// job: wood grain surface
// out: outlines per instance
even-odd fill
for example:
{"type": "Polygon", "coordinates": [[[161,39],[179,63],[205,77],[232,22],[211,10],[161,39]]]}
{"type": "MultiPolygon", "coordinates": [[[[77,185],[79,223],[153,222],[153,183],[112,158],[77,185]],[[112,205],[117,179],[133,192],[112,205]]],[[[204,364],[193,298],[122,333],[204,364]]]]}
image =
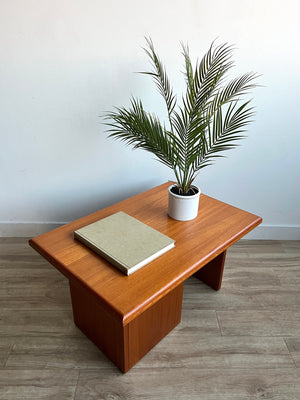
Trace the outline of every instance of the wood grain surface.
{"type": "Polygon", "coordinates": [[[223,274],[226,256],[226,250],[225,250],[195,273],[196,274],[192,275],[201,280],[211,287],[216,290],[220,290],[221,288],[223,274]]]}
{"type": "Polygon", "coordinates": [[[180,322],[181,316],[183,289],[183,283],[168,293],[141,314],[124,326],[121,320],[116,319],[104,308],[95,295],[83,286],[70,280],[70,288],[72,301],[74,320],[75,323],[87,337],[91,340],[119,367],[122,372],[126,372],[131,368],[180,322]]]}
{"type": "MultiPolygon", "coordinates": [[[[184,281],[195,272],[195,276],[216,290],[220,290],[226,254],[226,249],[246,233],[261,222],[261,218],[204,195],[201,196],[201,213],[195,220],[183,222],[173,220],[152,204],[160,204],[167,196],[167,183],[146,192],[119,203],[113,207],[120,211],[130,210],[130,214],[170,237],[176,241],[176,247],[158,258],[132,275],[126,277],[101,257],[74,239],[74,223],[79,228],[90,220],[91,216],[87,216],[75,222],[30,240],[30,245],[55,266],[69,279],[75,324],[125,373],[181,321],[181,306],[184,281]],[[137,202],[144,212],[139,215],[136,210],[137,202]]],[[[111,213],[111,206],[92,216],[94,221],[107,212],[111,213]]]]}
{"type": "Polygon", "coordinates": [[[124,376],[114,365],[73,323],[68,281],[57,271],[28,246],[25,238],[0,238],[0,400],[32,399],[79,400],[131,400],[135,399],[168,400],[173,398],[177,400],[298,400],[300,396],[300,331],[299,320],[300,298],[300,242],[240,241],[228,249],[221,291],[217,292],[193,277],[186,280],[184,287],[182,317],[181,323],[124,376]]]}
{"type": "Polygon", "coordinates": [[[59,270],[70,279],[75,279],[90,289],[110,312],[125,325],[132,320],[206,264],[217,256],[255,227],[262,222],[261,218],[212,198],[201,194],[198,218],[191,221],[182,222],[174,220],[167,215],[167,188],[171,183],[166,183],[107,208],[68,224],[55,230],[32,239],[29,243],[59,270]],[[125,276],[113,266],[73,238],[73,232],[77,229],[119,211],[123,211],[154,228],[177,241],[174,248],[130,276],[125,276]]]}

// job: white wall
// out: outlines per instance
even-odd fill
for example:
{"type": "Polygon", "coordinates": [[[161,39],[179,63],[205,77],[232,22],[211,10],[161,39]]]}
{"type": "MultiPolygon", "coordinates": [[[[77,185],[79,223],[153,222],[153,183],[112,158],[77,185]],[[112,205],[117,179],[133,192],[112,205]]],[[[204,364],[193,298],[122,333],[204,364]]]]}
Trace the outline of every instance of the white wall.
{"type": "Polygon", "coordinates": [[[218,38],[218,43],[227,42],[235,44],[236,74],[251,70],[261,73],[260,83],[266,87],[255,89],[254,98],[257,109],[256,122],[250,126],[248,138],[213,166],[203,170],[197,181],[203,192],[264,217],[264,226],[253,233],[252,237],[300,239],[300,171],[299,98],[300,68],[298,16],[300,9],[297,1],[261,0],[217,0],[210,2],[195,0],[129,0],[125,1],[109,0],[5,0],[0,3],[0,175],[0,235],[35,235],[60,223],[72,220],[173,178],[172,172],[153,160],[153,156],[142,151],[133,151],[120,143],[107,139],[99,115],[117,106],[128,105],[131,94],[141,97],[149,109],[161,113],[161,101],[149,77],[133,73],[148,68],[148,61],[142,49],[145,35],[150,35],[168,70],[177,92],[183,88],[182,65],[179,42],[189,42],[192,57],[201,57],[213,39],[218,38]]]}

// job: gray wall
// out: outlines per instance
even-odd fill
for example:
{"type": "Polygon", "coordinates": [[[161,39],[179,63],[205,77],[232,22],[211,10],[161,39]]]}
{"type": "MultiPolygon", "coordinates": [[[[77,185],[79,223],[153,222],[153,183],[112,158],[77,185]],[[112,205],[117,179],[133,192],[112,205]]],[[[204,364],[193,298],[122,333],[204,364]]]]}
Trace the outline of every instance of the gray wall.
{"type": "Polygon", "coordinates": [[[131,94],[141,97],[149,109],[164,117],[162,103],[149,77],[133,73],[148,68],[148,61],[142,49],[145,34],[151,36],[166,66],[177,93],[183,91],[182,60],[179,41],[188,42],[192,58],[201,57],[215,37],[218,43],[227,42],[237,45],[234,55],[236,63],[235,74],[252,70],[263,74],[259,81],[264,87],[256,89],[253,95],[257,113],[255,122],[249,127],[248,138],[242,142],[240,147],[227,153],[227,158],[221,159],[213,166],[202,171],[196,182],[205,193],[262,216],[264,220],[263,226],[253,232],[251,238],[300,238],[299,189],[300,136],[299,131],[299,36],[298,19],[300,8],[297,1],[258,0],[246,1],[234,0],[207,2],[191,0],[153,1],[135,0],[122,1],[62,0],[7,0],[0,3],[0,132],[1,136],[0,157],[1,168],[0,217],[0,236],[34,235],[79,217],[173,178],[172,172],[153,160],[153,156],[142,151],[133,151],[122,144],[107,139],[99,115],[116,106],[128,105],[131,94]]]}

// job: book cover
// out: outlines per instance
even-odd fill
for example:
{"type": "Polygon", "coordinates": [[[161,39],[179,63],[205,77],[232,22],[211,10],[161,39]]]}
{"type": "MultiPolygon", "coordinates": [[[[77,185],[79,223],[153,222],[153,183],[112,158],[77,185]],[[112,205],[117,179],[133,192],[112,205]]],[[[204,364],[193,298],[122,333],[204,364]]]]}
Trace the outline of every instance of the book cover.
{"type": "Polygon", "coordinates": [[[131,274],[172,248],[175,244],[174,240],[129,215],[123,212],[119,212],[88,225],[74,232],[74,237],[81,242],[103,257],[127,275],[131,274]]]}

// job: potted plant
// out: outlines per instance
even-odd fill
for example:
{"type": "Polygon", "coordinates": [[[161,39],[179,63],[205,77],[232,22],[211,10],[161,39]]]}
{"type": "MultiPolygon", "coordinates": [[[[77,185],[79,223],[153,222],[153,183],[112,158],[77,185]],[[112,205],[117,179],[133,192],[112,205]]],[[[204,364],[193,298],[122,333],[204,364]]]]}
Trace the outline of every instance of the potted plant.
{"type": "Polygon", "coordinates": [[[213,42],[204,57],[193,67],[189,53],[189,46],[182,45],[185,69],[186,92],[182,97],[181,104],[177,105],[177,98],[172,89],[164,67],[154,48],[151,39],[146,39],[148,45],[144,50],[150,59],[152,66],[152,70],[142,73],[152,76],[166,104],[167,124],[161,122],[156,115],[146,112],[140,99],[132,98],[130,108],[118,108],[106,115],[109,135],[123,141],[134,148],[141,148],[153,153],[159,161],[173,170],[176,178],[176,184],[169,187],[169,216],[178,220],[190,220],[197,217],[200,189],[193,185],[193,181],[201,169],[211,164],[216,157],[221,157],[220,153],[236,146],[236,142],[243,137],[243,133],[253,114],[253,107],[249,106],[250,100],[241,100],[249,91],[257,85],[253,82],[258,76],[254,73],[246,73],[225,83],[226,73],[233,67],[232,54],[233,49],[231,45],[224,44],[216,46],[213,42]]]}

